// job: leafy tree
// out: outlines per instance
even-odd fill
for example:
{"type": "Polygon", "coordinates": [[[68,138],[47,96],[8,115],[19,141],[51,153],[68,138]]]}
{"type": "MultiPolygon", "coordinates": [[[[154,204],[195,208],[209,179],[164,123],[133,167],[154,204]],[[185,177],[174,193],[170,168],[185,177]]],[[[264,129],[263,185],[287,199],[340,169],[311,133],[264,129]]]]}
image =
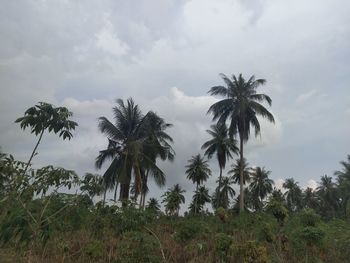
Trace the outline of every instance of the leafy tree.
{"type": "Polygon", "coordinates": [[[196,189],[192,199],[192,201],[189,207],[190,211],[191,212],[197,214],[201,212],[205,204],[205,203],[209,203],[211,200],[209,193],[209,188],[208,190],[205,186],[201,186],[196,189]]]}
{"type": "Polygon", "coordinates": [[[284,194],[285,199],[287,204],[287,209],[288,207],[289,211],[295,211],[301,209],[302,203],[302,191],[297,182],[292,178],[287,178],[289,179],[286,179],[282,186],[287,190],[284,194]]]}
{"type": "Polygon", "coordinates": [[[219,185],[218,189],[221,189],[222,177],[222,170],[225,169],[226,161],[232,158],[232,154],[238,154],[238,149],[236,145],[237,143],[235,139],[228,137],[228,131],[227,127],[225,123],[218,123],[215,125],[211,125],[211,130],[207,130],[207,133],[211,135],[211,139],[203,144],[202,149],[206,149],[205,154],[210,160],[215,153],[219,166],[220,171],[219,178],[219,185]]]}
{"type": "Polygon", "coordinates": [[[104,189],[103,184],[103,178],[99,175],[98,174],[86,173],[84,178],[81,182],[80,190],[84,193],[87,193],[90,198],[93,199],[97,194],[97,196],[101,194],[102,193],[104,189]]]}
{"type": "Polygon", "coordinates": [[[211,171],[208,164],[208,161],[204,160],[204,158],[199,154],[194,156],[189,160],[188,159],[188,164],[186,167],[187,169],[185,173],[187,174],[187,179],[191,180],[192,182],[196,184],[196,188],[197,190],[200,185],[200,184],[204,182],[208,179],[211,174],[211,171]]]}
{"type": "Polygon", "coordinates": [[[69,119],[69,118],[74,114],[64,107],[54,107],[53,105],[43,102],[39,102],[38,104],[26,110],[24,116],[19,118],[14,122],[20,123],[20,127],[24,130],[28,127],[32,130],[30,132],[40,136],[36,144],[28,161],[24,170],[24,174],[26,173],[29,167],[39,145],[45,131],[57,133],[62,137],[64,141],[67,137],[70,140],[73,136],[71,132],[79,125],[75,122],[69,119]]]}
{"type": "MultiPolygon", "coordinates": [[[[250,126],[254,128],[256,137],[260,132],[260,124],[257,117],[260,116],[274,123],[274,117],[260,102],[266,102],[271,106],[272,101],[270,97],[264,94],[257,93],[257,88],[266,83],[266,79],[256,79],[253,75],[246,81],[241,74],[237,77],[233,74],[231,79],[222,73],[221,76],[227,87],[221,86],[214,86],[208,91],[212,95],[218,95],[224,97],[223,99],[215,103],[209,108],[208,112],[213,114],[213,120],[217,120],[221,123],[225,123],[228,119],[230,123],[229,128],[229,134],[231,138],[238,135],[240,143],[240,159],[242,164],[244,157],[243,155],[244,149],[243,150],[244,143],[248,141],[250,134],[250,126]]],[[[244,211],[244,197],[243,188],[244,174],[243,167],[241,167],[240,176],[240,211],[244,211]]]]}
{"type": "Polygon", "coordinates": [[[101,168],[102,164],[108,159],[113,160],[103,176],[106,188],[112,189],[120,184],[120,198],[123,202],[129,198],[130,183],[133,171],[135,184],[135,194],[136,198],[144,189],[141,185],[146,182],[144,172],[146,169],[152,175],[157,185],[162,186],[165,184],[165,175],[156,164],[156,158],[167,159],[173,159],[174,153],[170,145],[172,141],[171,137],[165,133],[165,129],[171,126],[162,119],[153,112],[149,112],[144,116],[139,108],[130,97],[125,105],[122,99],[117,100],[117,106],[113,108],[115,124],[111,122],[105,117],[99,117],[99,128],[101,132],[107,136],[109,141],[107,149],[101,151],[96,160],[96,167],[101,168]],[[158,124],[154,123],[158,120],[158,124]]]}
{"type": "Polygon", "coordinates": [[[267,171],[263,166],[263,168],[259,167],[256,167],[252,173],[250,186],[249,187],[253,197],[254,202],[253,207],[254,205],[255,210],[260,211],[263,207],[263,201],[267,196],[269,194],[272,192],[273,188],[274,181],[268,177],[271,173],[271,171],[267,171]]]}
{"type": "Polygon", "coordinates": [[[178,215],[179,213],[181,203],[185,203],[185,198],[183,194],[184,192],[185,194],[185,190],[183,190],[179,184],[175,184],[172,188],[168,189],[163,195],[164,199],[163,199],[162,203],[165,203],[165,210],[166,214],[171,215],[178,215]]]}

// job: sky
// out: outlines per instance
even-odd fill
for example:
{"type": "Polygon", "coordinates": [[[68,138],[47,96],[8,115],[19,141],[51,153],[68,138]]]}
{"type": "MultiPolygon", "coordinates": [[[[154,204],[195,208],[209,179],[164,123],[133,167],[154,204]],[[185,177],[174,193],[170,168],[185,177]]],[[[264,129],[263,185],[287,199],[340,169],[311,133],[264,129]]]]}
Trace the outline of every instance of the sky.
{"type": "MultiPolygon", "coordinates": [[[[315,186],[323,174],[331,175],[340,167],[339,163],[350,153],[350,15],[350,2],[346,0],[284,0],[152,0],[125,1],[117,0],[56,0],[0,0],[0,146],[2,151],[13,154],[18,160],[27,160],[37,140],[28,130],[23,131],[13,121],[22,115],[26,109],[40,101],[68,107],[74,114],[73,118],[79,125],[71,141],[63,141],[54,135],[46,134],[33,161],[34,168],[49,164],[75,170],[81,177],[87,172],[103,174],[108,165],[99,170],[94,169],[94,161],[99,151],[107,147],[107,139],[98,131],[97,120],[101,115],[113,120],[112,109],[117,98],[125,99],[132,97],[145,113],[152,109],[174,126],[168,132],[174,138],[175,162],[159,163],[167,177],[166,187],[159,189],[152,184],[149,197],[159,197],[169,187],[178,182],[186,191],[186,204],[190,201],[195,186],[186,179],[185,166],[192,155],[202,153],[201,146],[209,138],[206,131],[212,123],[211,116],[206,114],[209,106],[219,99],[208,95],[210,87],[224,84],[218,73],[236,75],[241,73],[247,78],[253,75],[268,81],[259,91],[269,95],[273,102],[270,109],[276,120],[275,126],[261,119],[261,137],[251,138],[246,147],[246,156],[251,166],[262,166],[272,171],[271,176],[279,187],[286,178],[293,177],[302,187],[315,186]]],[[[218,162],[214,159],[209,161],[213,174],[206,185],[213,191],[218,174],[218,162]]],[[[226,172],[234,161],[230,160],[226,172]]]]}

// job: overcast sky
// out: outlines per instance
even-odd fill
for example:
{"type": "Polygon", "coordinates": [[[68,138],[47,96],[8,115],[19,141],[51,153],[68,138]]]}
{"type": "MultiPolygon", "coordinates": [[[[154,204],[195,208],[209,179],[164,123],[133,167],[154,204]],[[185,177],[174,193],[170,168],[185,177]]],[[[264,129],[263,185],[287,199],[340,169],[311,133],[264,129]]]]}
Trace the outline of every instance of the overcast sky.
{"type": "MultiPolygon", "coordinates": [[[[176,162],[161,164],[167,176],[167,185],[163,190],[152,186],[149,197],[158,196],[174,183],[179,183],[189,192],[186,196],[188,201],[195,187],[186,179],[184,172],[187,159],[200,152],[200,147],[208,138],[205,130],[211,125],[211,117],[206,115],[208,108],[217,98],[208,96],[209,87],[223,83],[218,74],[223,73],[228,75],[242,73],[247,77],[253,74],[257,77],[267,79],[267,85],[260,90],[271,96],[273,103],[271,110],[277,119],[275,126],[262,121],[262,136],[248,142],[246,155],[251,166],[263,166],[272,171],[271,177],[280,185],[285,178],[293,177],[303,186],[315,186],[320,177],[325,174],[331,175],[350,151],[350,15],[350,0],[292,0],[288,1],[270,0],[153,0],[129,1],[103,0],[97,1],[69,0],[0,0],[0,135],[0,145],[3,152],[11,153],[21,160],[27,160],[37,139],[27,131],[22,132],[14,121],[29,107],[40,101],[67,106],[74,114],[74,119],[80,124],[72,140],[63,142],[55,136],[45,136],[34,161],[36,166],[51,164],[75,170],[82,176],[86,172],[105,172],[95,170],[94,162],[99,150],[106,148],[107,140],[97,130],[97,118],[101,116],[112,118],[112,108],[117,98],[133,97],[143,111],[153,110],[175,126],[168,132],[175,138],[176,162]]],[[[213,174],[207,185],[213,190],[218,173],[217,160],[210,161],[213,174]]]]}

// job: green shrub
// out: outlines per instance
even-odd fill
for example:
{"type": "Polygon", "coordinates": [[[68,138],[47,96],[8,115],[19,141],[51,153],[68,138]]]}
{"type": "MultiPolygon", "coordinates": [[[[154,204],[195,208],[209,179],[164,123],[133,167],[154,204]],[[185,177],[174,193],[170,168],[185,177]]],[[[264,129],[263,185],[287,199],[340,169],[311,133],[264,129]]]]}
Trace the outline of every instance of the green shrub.
{"type": "Polygon", "coordinates": [[[208,228],[203,222],[193,219],[187,219],[181,223],[177,229],[176,233],[175,238],[181,242],[186,241],[193,239],[200,234],[205,234],[209,232],[208,228]]]}
{"type": "Polygon", "coordinates": [[[105,248],[103,243],[99,241],[96,240],[89,243],[84,247],[84,252],[90,257],[94,259],[100,258],[103,256],[105,248]]]}
{"type": "Polygon", "coordinates": [[[229,254],[230,247],[233,241],[233,238],[230,236],[226,234],[222,233],[218,233],[215,237],[215,252],[220,261],[227,262],[229,254]]]}
{"type": "Polygon", "coordinates": [[[259,246],[257,242],[253,241],[247,241],[247,242],[239,244],[233,244],[231,247],[231,251],[232,255],[235,259],[237,262],[246,263],[267,263],[268,261],[267,251],[266,247],[260,245],[259,246]]]}
{"type": "Polygon", "coordinates": [[[318,225],[320,223],[321,219],[321,218],[314,210],[310,209],[305,209],[298,213],[299,220],[301,225],[305,226],[314,227],[318,225]]]}
{"type": "Polygon", "coordinates": [[[120,241],[117,246],[117,253],[118,253],[116,262],[121,263],[126,263],[147,262],[154,263],[161,262],[162,260],[161,254],[158,241],[151,235],[147,233],[140,232],[134,231],[130,231],[132,232],[127,232],[123,234],[120,241]]]}

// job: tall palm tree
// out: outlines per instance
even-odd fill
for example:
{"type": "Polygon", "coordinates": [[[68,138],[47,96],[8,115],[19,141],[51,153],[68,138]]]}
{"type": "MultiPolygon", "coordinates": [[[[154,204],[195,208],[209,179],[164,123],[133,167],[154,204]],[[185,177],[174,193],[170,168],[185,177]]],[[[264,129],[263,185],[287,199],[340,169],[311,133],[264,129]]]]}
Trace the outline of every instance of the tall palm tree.
{"type": "Polygon", "coordinates": [[[241,170],[243,170],[243,185],[244,185],[250,181],[252,172],[252,168],[249,167],[249,163],[247,162],[245,158],[241,161],[241,159],[237,159],[235,163],[231,165],[231,169],[228,172],[229,176],[230,174],[232,178],[234,183],[240,185],[241,183],[241,170]]]}
{"type": "Polygon", "coordinates": [[[235,195],[236,194],[234,190],[231,185],[233,184],[233,179],[230,177],[223,177],[222,180],[222,184],[220,189],[217,188],[212,199],[214,209],[215,208],[222,207],[226,209],[229,208],[230,203],[230,199],[232,199],[235,195]]]}
{"type": "Polygon", "coordinates": [[[199,154],[198,154],[194,156],[189,160],[188,161],[188,165],[186,165],[187,170],[184,172],[187,174],[187,178],[196,184],[196,189],[198,189],[199,185],[207,180],[211,174],[211,171],[209,167],[208,161],[204,160],[204,158],[199,154]]]}
{"type": "Polygon", "coordinates": [[[163,122],[155,113],[149,112],[144,116],[139,108],[130,97],[125,105],[121,98],[116,101],[117,105],[113,109],[115,124],[111,122],[105,117],[99,117],[99,130],[108,137],[108,145],[107,149],[100,151],[99,155],[96,159],[96,167],[100,168],[107,159],[113,160],[103,176],[105,188],[114,189],[120,182],[120,199],[123,201],[128,200],[132,173],[134,174],[135,192],[136,198],[142,190],[143,176],[142,177],[143,169],[147,169],[154,177],[156,183],[160,186],[165,185],[165,178],[164,173],[160,170],[155,161],[158,156],[164,159],[171,159],[173,156],[172,149],[169,144],[173,140],[163,131],[169,126],[163,122]],[[156,119],[164,126],[156,128],[152,128],[153,123],[149,120],[156,119]]]}
{"type": "Polygon", "coordinates": [[[164,197],[162,203],[165,203],[165,210],[166,214],[171,215],[178,215],[179,213],[181,203],[185,203],[185,198],[183,194],[185,193],[185,189],[184,191],[179,184],[176,184],[165,192],[162,197],[164,197]]]}
{"type": "Polygon", "coordinates": [[[215,153],[218,162],[220,171],[219,178],[219,185],[218,189],[221,189],[222,177],[222,170],[225,169],[226,163],[228,159],[232,158],[232,154],[238,154],[238,149],[236,145],[237,141],[228,136],[228,131],[227,127],[225,123],[218,123],[215,125],[211,125],[211,130],[206,131],[211,135],[211,139],[203,144],[201,149],[206,149],[205,154],[210,160],[215,153]]]}
{"type": "Polygon", "coordinates": [[[192,201],[189,207],[190,211],[191,212],[196,214],[201,212],[205,203],[209,203],[211,200],[209,193],[209,189],[204,186],[199,186],[201,187],[197,188],[193,196],[192,201]]]}
{"type": "Polygon", "coordinates": [[[267,196],[269,194],[273,191],[273,187],[274,181],[268,177],[271,173],[272,172],[264,169],[266,168],[262,167],[256,167],[251,175],[251,182],[249,186],[250,191],[254,200],[254,209],[260,211],[263,207],[263,201],[267,196]]]}
{"type": "Polygon", "coordinates": [[[292,178],[287,178],[289,179],[286,179],[282,186],[287,190],[284,194],[284,196],[286,200],[287,206],[290,211],[295,211],[301,208],[302,198],[302,191],[297,182],[292,178]]]}
{"type": "MultiPolygon", "coordinates": [[[[238,135],[240,143],[240,159],[242,163],[244,158],[243,153],[244,153],[243,144],[248,141],[250,134],[250,126],[254,128],[256,137],[260,132],[260,124],[257,117],[260,116],[274,123],[274,117],[260,102],[266,102],[270,107],[272,102],[271,98],[265,94],[257,93],[257,88],[266,83],[266,79],[256,79],[253,75],[247,80],[243,78],[241,73],[237,78],[234,74],[231,79],[224,74],[220,74],[226,85],[227,86],[214,86],[208,91],[212,95],[218,95],[225,98],[215,103],[209,108],[208,113],[213,113],[213,120],[217,120],[221,123],[225,123],[228,119],[230,123],[229,128],[229,134],[231,138],[238,135]]],[[[241,167],[240,176],[240,211],[244,211],[243,170],[241,167]]]]}
{"type": "Polygon", "coordinates": [[[339,206],[339,204],[336,191],[336,185],[332,180],[332,178],[326,175],[325,175],[321,177],[321,181],[318,186],[316,190],[321,202],[321,213],[326,217],[330,219],[335,217],[336,211],[339,206]]]}

